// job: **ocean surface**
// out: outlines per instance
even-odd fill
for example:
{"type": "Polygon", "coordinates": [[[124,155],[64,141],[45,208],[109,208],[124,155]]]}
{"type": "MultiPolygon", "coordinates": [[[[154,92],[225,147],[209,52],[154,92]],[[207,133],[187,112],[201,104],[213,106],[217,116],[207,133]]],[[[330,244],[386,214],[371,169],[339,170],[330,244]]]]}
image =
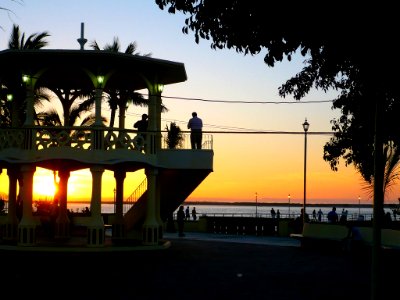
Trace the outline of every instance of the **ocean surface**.
{"type": "MultiPolygon", "coordinates": [[[[233,204],[200,204],[184,203],[183,205],[185,209],[189,206],[190,216],[193,208],[195,208],[197,217],[203,216],[250,217],[261,217],[270,218],[272,207],[277,213],[279,209],[280,218],[294,218],[300,215],[300,213],[302,206],[296,205],[264,205],[257,206],[253,204],[246,205],[240,204],[237,205],[233,204]]],[[[347,211],[347,220],[357,220],[360,215],[366,220],[371,220],[373,213],[373,208],[370,206],[347,205],[333,204],[332,205],[314,206],[306,206],[306,212],[312,220],[314,209],[317,213],[320,208],[323,213],[322,220],[326,220],[326,216],[333,206],[335,207],[340,219],[342,211],[347,211]]],[[[69,202],[67,208],[74,212],[80,212],[86,207],[90,208],[90,203],[77,203],[69,202]]],[[[114,204],[108,203],[102,203],[102,213],[114,213],[114,204]]],[[[394,217],[391,208],[385,207],[385,213],[389,212],[394,219],[394,217]]],[[[124,207],[125,212],[130,207],[124,207]]]]}

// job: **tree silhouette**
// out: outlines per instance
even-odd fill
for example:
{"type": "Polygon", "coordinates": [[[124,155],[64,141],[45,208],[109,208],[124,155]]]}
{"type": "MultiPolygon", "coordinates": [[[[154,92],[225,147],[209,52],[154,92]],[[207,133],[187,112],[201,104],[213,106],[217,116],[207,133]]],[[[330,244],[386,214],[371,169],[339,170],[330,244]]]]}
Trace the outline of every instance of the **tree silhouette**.
{"type": "Polygon", "coordinates": [[[175,122],[171,122],[169,128],[167,124],[166,126],[167,134],[166,138],[166,142],[169,149],[173,149],[181,147],[183,142],[183,135],[180,128],[175,122]]]}
{"type": "MultiPolygon", "coordinates": [[[[125,114],[126,110],[130,104],[141,106],[147,106],[148,102],[141,94],[134,91],[128,90],[122,90],[110,89],[106,87],[104,88],[105,98],[106,98],[111,111],[110,116],[110,121],[109,126],[114,127],[115,118],[116,110],[119,109],[120,113],[119,124],[119,128],[125,128],[125,114]]],[[[118,38],[116,36],[111,44],[106,44],[102,50],[95,40],[90,43],[90,47],[92,47],[92,49],[100,51],[121,52],[121,46],[118,38]]],[[[137,42],[130,42],[124,52],[125,54],[136,55],[140,55],[140,52],[137,51],[137,42]]],[[[149,57],[153,54],[148,53],[143,55],[144,56],[149,57]]]]}
{"type": "MultiPolygon", "coordinates": [[[[8,82],[4,82],[1,86],[1,91],[0,95],[1,99],[1,112],[9,115],[2,115],[1,120],[2,126],[10,126],[13,121],[15,126],[21,126],[25,119],[26,91],[22,83],[22,75],[19,71],[7,76],[12,79],[8,82]]],[[[47,37],[49,37],[49,33],[45,31],[41,33],[36,33],[29,35],[27,39],[25,39],[25,33],[21,33],[19,26],[14,23],[9,39],[8,46],[10,50],[39,50],[48,44],[47,37]]],[[[41,102],[49,99],[46,90],[42,88],[35,89],[34,107],[37,108],[41,106],[41,102]]]]}
{"type": "Polygon", "coordinates": [[[10,39],[8,43],[8,48],[16,50],[35,50],[40,49],[48,45],[48,42],[44,39],[50,36],[47,31],[40,33],[36,33],[29,35],[25,40],[25,33],[21,34],[20,29],[18,25],[14,24],[13,27],[10,39]]]}
{"type": "MultiPolygon", "coordinates": [[[[286,58],[290,61],[293,55],[299,54],[306,58],[303,70],[279,88],[279,96],[293,95],[298,101],[314,88],[323,90],[336,89],[341,93],[334,101],[334,107],[341,107],[344,118],[368,120],[367,124],[373,129],[373,151],[365,154],[373,153],[374,204],[372,272],[373,276],[372,299],[379,299],[381,290],[378,273],[381,236],[380,232],[384,197],[384,174],[385,164],[383,145],[393,141],[395,147],[400,141],[384,131],[391,125],[387,109],[392,104],[400,102],[400,92],[397,75],[400,65],[400,61],[396,55],[397,45],[395,37],[398,35],[397,12],[395,5],[386,3],[365,6],[361,15],[357,6],[349,6],[344,2],[338,2],[328,8],[323,5],[305,5],[301,2],[286,3],[281,1],[269,2],[250,0],[223,0],[217,1],[195,0],[155,0],[160,9],[168,9],[168,13],[182,12],[186,17],[182,31],[187,34],[193,31],[196,43],[203,39],[211,41],[211,47],[215,49],[233,49],[240,53],[254,55],[266,50],[264,61],[270,67],[286,58]],[[380,22],[373,22],[377,17],[380,22]]],[[[364,144],[369,145],[371,140],[367,139],[364,144]]]]}

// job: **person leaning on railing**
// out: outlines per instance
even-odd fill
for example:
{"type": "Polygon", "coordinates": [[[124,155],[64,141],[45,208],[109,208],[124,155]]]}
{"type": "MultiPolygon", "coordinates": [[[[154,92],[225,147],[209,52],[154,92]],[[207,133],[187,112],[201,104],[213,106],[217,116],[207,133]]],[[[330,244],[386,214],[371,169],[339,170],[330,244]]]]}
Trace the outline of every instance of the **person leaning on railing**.
{"type": "Polygon", "coordinates": [[[203,120],[198,117],[196,112],[192,112],[192,117],[189,121],[187,126],[191,131],[190,139],[191,141],[191,145],[192,149],[201,149],[202,145],[202,129],[203,125],[202,121],[203,120]]]}

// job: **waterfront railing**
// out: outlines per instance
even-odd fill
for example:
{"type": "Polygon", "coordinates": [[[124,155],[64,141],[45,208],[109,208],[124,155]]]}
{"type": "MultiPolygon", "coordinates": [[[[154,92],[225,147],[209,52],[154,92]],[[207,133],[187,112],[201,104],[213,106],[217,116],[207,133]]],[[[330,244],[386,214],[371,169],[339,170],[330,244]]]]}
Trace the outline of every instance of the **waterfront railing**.
{"type": "MultiPolygon", "coordinates": [[[[293,219],[300,218],[300,214],[294,214],[296,213],[288,214],[280,214],[279,218],[276,216],[274,217],[269,213],[216,213],[203,213],[199,216],[206,217],[223,217],[230,218],[228,217],[234,218],[238,217],[249,218],[259,218],[282,219],[293,219]]],[[[373,214],[360,214],[354,213],[356,214],[348,214],[346,220],[347,221],[371,221],[373,217],[373,214]]],[[[321,217],[321,222],[328,222],[327,216],[325,215],[321,217]]],[[[314,219],[311,217],[309,222],[319,222],[318,218],[314,219]]],[[[174,214],[174,219],[176,219],[176,214],[174,214]]],[[[340,220],[340,214],[339,217],[340,220]]]]}

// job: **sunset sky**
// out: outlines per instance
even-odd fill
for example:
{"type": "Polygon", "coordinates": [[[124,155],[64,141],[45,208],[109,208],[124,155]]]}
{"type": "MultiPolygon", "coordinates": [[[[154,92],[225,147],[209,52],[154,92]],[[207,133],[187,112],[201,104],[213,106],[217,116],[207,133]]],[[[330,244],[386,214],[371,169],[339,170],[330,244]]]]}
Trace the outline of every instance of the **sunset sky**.
{"type": "MultiPolygon", "coordinates": [[[[187,200],[214,201],[245,201],[254,202],[256,197],[259,202],[287,202],[290,193],[292,203],[303,201],[304,136],[302,125],[306,117],[310,124],[307,147],[307,198],[309,203],[356,202],[361,196],[361,203],[372,203],[364,189],[361,178],[352,166],[346,168],[342,161],[338,172],[331,171],[328,163],[323,160],[323,145],[331,138],[329,134],[313,134],[317,132],[331,132],[331,120],[341,113],[330,108],[337,92],[325,93],[315,90],[300,102],[288,97],[284,99],[278,96],[278,87],[302,69],[305,58],[297,55],[289,63],[286,59],[271,69],[264,62],[265,50],[255,56],[245,56],[232,50],[211,50],[209,41],[201,40],[199,44],[195,43],[193,34],[185,35],[181,30],[184,24],[184,16],[180,14],[172,15],[159,9],[154,1],[52,0],[23,0],[20,4],[8,0],[2,5],[11,9],[15,13],[0,12],[0,48],[6,49],[13,23],[18,24],[25,35],[46,31],[50,33],[48,49],[79,49],[80,23],[85,22],[85,37],[89,40],[84,49],[89,49],[89,42],[96,40],[100,47],[112,42],[114,37],[118,37],[123,51],[130,42],[137,41],[139,53],[152,53],[152,57],[184,63],[188,77],[186,82],[164,87],[163,102],[170,111],[162,115],[162,129],[173,120],[184,130],[193,110],[204,122],[204,131],[221,131],[225,133],[213,133],[214,148],[214,170],[190,196],[187,200]],[[262,131],[270,134],[234,134],[229,131],[262,131]],[[293,132],[301,134],[279,134],[279,132],[293,132]]],[[[69,200],[88,200],[91,193],[91,179],[89,171],[73,172],[69,184],[69,200]]],[[[52,182],[52,173],[39,168],[35,175],[35,197],[50,197],[51,191],[39,185],[47,182],[47,188],[52,182]]],[[[112,173],[106,172],[103,177],[103,199],[112,201],[115,182],[112,173]]],[[[125,182],[125,193],[127,198],[144,177],[143,171],[128,176],[125,182]]],[[[143,108],[129,107],[126,124],[130,129],[143,112],[143,108]]],[[[386,197],[386,203],[398,203],[399,189],[396,185],[386,197]]],[[[7,193],[7,176],[5,170],[0,176],[0,193],[7,193]]]]}

